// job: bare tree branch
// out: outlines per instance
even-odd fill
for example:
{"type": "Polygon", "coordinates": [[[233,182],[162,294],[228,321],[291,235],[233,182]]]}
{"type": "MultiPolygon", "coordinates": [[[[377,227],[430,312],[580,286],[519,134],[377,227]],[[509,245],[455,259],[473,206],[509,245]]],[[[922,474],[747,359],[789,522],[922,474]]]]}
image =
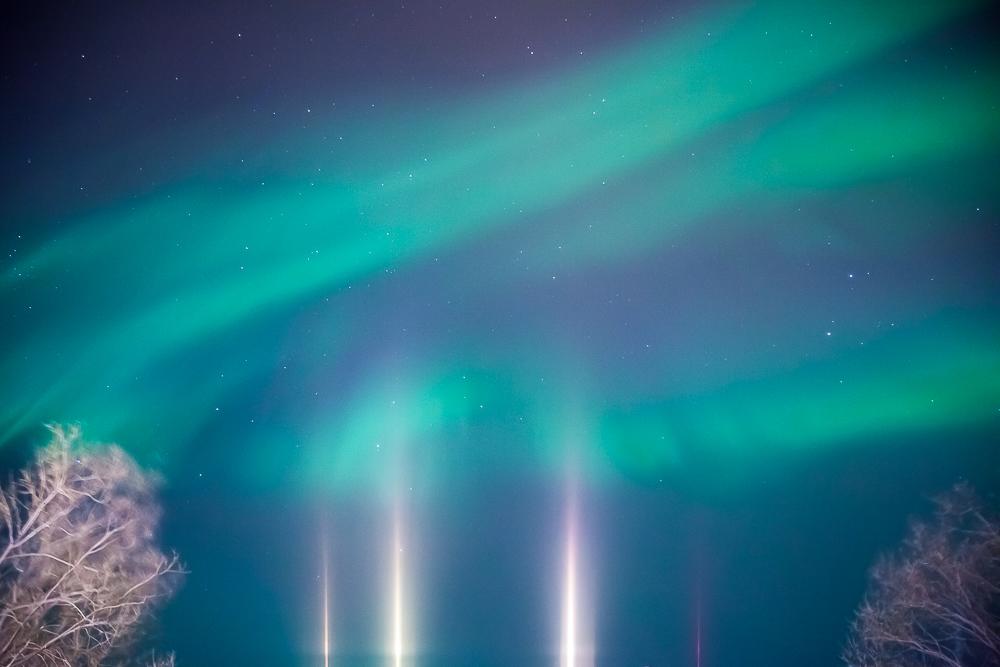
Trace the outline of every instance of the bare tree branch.
{"type": "Polygon", "coordinates": [[[843,658],[850,667],[975,667],[1000,664],[1000,519],[987,514],[971,489],[965,485],[958,485],[950,493],[935,499],[936,509],[932,522],[914,522],[898,554],[882,558],[871,571],[868,594],[856,614],[843,658]]]}
{"type": "MultiPolygon", "coordinates": [[[[154,540],[161,512],[155,499],[158,478],[144,471],[118,446],[93,446],[82,443],[78,427],[51,426],[52,442],[36,454],[34,463],[0,490],[0,667],[97,667],[135,640],[142,622],[175,588],[183,571],[175,554],[163,554],[154,540]]],[[[173,656],[152,661],[156,667],[173,667],[173,656]]]]}

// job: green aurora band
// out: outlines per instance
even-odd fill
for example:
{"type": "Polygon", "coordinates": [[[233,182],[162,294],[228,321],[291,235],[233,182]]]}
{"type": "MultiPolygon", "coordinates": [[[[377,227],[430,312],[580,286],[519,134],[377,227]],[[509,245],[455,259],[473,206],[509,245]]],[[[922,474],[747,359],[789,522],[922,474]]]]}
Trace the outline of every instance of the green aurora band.
{"type": "MultiPolygon", "coordinates": [[[[476,304],[538,291],[582,275],[599,275],[727,239],[757,238],[794,263],[822,255],[862,266],[873,251],[899,262],[957,233],[972,237],[997,198],[988,168],[1000,152],[1000,70],[905,61],[892,54],[974,9],[976,3],[778,3],[704,12],[664,28],[648,41],[576,69],[568,68],[435,109],[408,104],[282,137],[258,177],[220,177],[219,160],[249,150],[246,138],[222,139],[186,177],[143,197],[124,199],[82,214],[22,253],[0,280],[0,297],[8,308],[30,308],[0,356],[0,441],[11,441],[47,421],[84,421],[92,437],[118,439],[170,468],[172,455],[253,387],[272,387],[270,403],[247,417],[234,475],[258,486],[294,483],[305,492],[377,489],[385,480],[385,456],[405,458],[421,492],[474,479],[478,471],[535,469],[561,475],[570,449],[594,481],[621,475],[654,481],[706,466],[732,485],[802,455],[874,441],[904,441],[909,434],[996,428],[1000,403],[1000,316],[986,275],[937,284],[928,295],[874,293],[827,336],[821,321],[809,342],[748,352],[729,365],[677,361],[670,346],[654,346],[639,359],[606,362],[586,356],[582,335],[531,317],[493,335],[476,329],[476,304]],[[426,275],[464,311],[465,328],[432,331],[403,286],[426,275]],[[514,259],[486,256],[473,281],[462,278],[463,257],[493,240],[517,250],[514,259]],[[389,334],[400,321],[420,330],[413,337],[389,334]],[[369,358],[360,370],[341,361],[349,354],[369,358]]],[[[746,333],[781,338],[781,309],[750,320],[746,333]]],[[[739,345],[743,336],[721,332],[713,343],[739,345]]]]}

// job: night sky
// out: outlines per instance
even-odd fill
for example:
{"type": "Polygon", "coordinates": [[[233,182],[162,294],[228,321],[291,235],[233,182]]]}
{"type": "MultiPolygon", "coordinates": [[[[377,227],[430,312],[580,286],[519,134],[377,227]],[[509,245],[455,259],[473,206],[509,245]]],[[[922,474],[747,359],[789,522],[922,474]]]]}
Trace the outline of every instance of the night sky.
{"type": "Polygon", "coordinates": [[[897,543],[929,497],[964,479],[989,496],[1000,482],[1000,17],[995,7],[973,1],[702,2],[173,2],[20,2],[0,8],[0,450],[8,464],[45,439],[45,422],[80,422],[90,440],[115,441],[165,476],[163,542],[180,552],[191,574],[152,630],[147,646],[177,652],[178,665],[323,665],[324,592],[333,666],[391,665],[398,598],[404,665],[430,667],[556,667],[563,652],[568,563],[574,554],[580,667],[833,667],[874,558],[897,543]]]}

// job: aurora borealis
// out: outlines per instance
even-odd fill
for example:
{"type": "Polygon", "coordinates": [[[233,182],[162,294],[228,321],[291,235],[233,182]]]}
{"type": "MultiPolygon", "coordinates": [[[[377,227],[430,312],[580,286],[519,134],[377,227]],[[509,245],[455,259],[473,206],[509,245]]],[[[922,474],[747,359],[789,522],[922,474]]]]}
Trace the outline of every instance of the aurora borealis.
{"type": "Polygon", "coordinates": [[[39,441],[45,422],[81,422],[89,438],[116,441],[165,475],[166,540],[180,550],[193,573],[158,633],[182,664],[321,664],[319,614],[330,614],[334,665],[384,664],[386,578],[404,515],[412,665],[549,665],[559,644],[565,497],[573,488],[590,588],[587,597],[597,665],[693,665],[697,626],[703,665],[833,665],[868,564],[897,539],[926,496],[964,477],[988,491],[1000,482],[1000,279],[997,177],[1000,152],[1000,71],[993,8],[984,2],[794,3],[303,3],[131,4],[57,4],[5,9],[2,265],[0,269],[0,441],[9,453],[39,441]],[[329,568],[329,610],[317,592],[329,568]]]}

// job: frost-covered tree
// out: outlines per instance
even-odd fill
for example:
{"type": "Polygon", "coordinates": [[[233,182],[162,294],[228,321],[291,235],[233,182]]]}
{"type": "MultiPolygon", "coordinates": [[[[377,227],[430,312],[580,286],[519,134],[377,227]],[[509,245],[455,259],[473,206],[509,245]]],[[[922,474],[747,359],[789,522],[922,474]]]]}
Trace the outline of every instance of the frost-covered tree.
{"type": "Polygon", "coordinates": [[[1000,665],[1000,519],[986,510],[968,486],[959,485],[950,493],[937,499],[933,521],[913,523],[908,536],[898,553],[881,559],[871,572],[868,592],[856,615],[843,658],[850,667],[983,667],[1000,665]]]}
{"type": "Polygon", "coordinates": [[[37,452],[32,463],[0,489],[0,667],[94,667],[118,661],[134,643],[143,622],[174,589],[181,572],[177,556],[162,552],[155,540],[161,511],[155,497],[158,478],[143,470],[118,446],[85,444],[77,428],[50,427],[52,442],[37,452]]]}

